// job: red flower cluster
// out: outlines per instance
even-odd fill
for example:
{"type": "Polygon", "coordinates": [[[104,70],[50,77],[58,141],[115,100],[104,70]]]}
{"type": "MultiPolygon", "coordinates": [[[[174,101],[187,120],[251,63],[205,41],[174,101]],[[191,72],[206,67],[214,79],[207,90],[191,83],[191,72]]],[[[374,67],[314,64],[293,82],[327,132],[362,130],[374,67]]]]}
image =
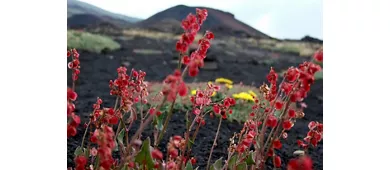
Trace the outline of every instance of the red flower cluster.
{"type": "Polygon", "coordinates": [[[206,19],[208,14],[206,9],[196,9],[196,16],[190,13],[182,22],[181,26],[185,31],[185,33],[183,33],[181,38],[176,44],[176,50],[183,54],[184,53],[188,50],[189,45],[192,44],[195,39],[195,37],[205,19],[206,19]]]}
{"type": "Polygon", "coordinates": [[[103,101],[98,96],[97,101],[94,105],[93,103],[93,108],[94,110],[92,115],[91,116],[91,122],[93,122],[96,126],[98,122],[97,123],[98,118],[102,115],[103,111],[100,108],[103,101]]]}
{"type": "Polygon", "coordinates": [[[175,70],[174,74],[170,75],[168,75],[164,81],[164,83],[168,86],[164,86],[163,92],[162,90],[163,95],[167,96],[167,100],[170,101],[172,101],[176,99],[177,92],[180,96],[184,96],[187,95],[188,90],[186,85],[183,79],[179,70],[175,70]]]}
{"type": "Polygon", "coordinates": [[[304,148],[307,148],[310,144],[314,147],[316,147],[319,141],[320,142],[322,140],[323,136],[323,124],[318,122],[311,121],[308,125],[309,129],[310,129],[307,135],[304,139],[305,142],[298,140],[298,145],[304,148]]]}
{"type": "Polygon", "coordinates": [[[77,99],[77,93],[75,92],[70,88],[68,88],[67,91],[67,115],[70,120],[67,125],[67,137],[75,136],[77,133],[77,127],[80,123],[80,117],[74,113],[75,107],[76,106],[72,103],[77,99]]]}
{"type": "Polygon", "coordinates": [[[250,130],[245,136],[242,141],[243,142],[239,143],[236,149],[238,153],[243,153],[246,149],[250,148],[251,144],[255,142],[254,139],[256,135],[256,132],[254,130],[250,130]]]}
{"type": "Polygon", "coordinates": [[[73,56],[72,57],[72,61],[68,63],[68,68],[72,69],[73,73],[72,74],[72,80],[74,81],[78,79],[78,75],[80,74],[80,69],[79,71],[80,67],[79,54],[76,49],[71,49],[73,50],[68,50],[67,53],[67,57],[73,56]]]}
{"type": "Polygon", "coordinates": [[[204,65],[204,58],[206,58],[206,55],[207,51],[210,47],[210,41],[214,38],[214,34],[212,32],[206,31],[206,32],[205,36],[201,39],[198,41],[199,46],[197,50],[191,53],[190,57],[188,56],[184,56],[183,59],[183,64],[187,65],[188,66],[188,70],[189,76],[194,77],[198,74],[199,70],[200,67],[201,69],[204,65]]]}
{"type": "Polygon", "coordinates": [[[311,158],[307,156],[305,156],[295,159],[290,160],[287,167],[287,170],[312,170],[312,162],[311,158]]]}
{"type": "Polygon", "coordinates": [[[108,108],[100,109],[101,105],[103,101],[99,98],[97,98],[97,102],[94,104],[93,105],[94,111],[92,115],[91,116],[91,121],[97,126],[95,127],[99,127],[99,124],[103,123],[104,124],[109,124],[116,125],[118,122],[120,117],[122,116],[119,110],[115,111],[114,110],[113,108],[108,108]],[[98,123],[97,120],[100,120],[98,123]]]}
{"type": "Polygon", "coordinates": [[[111,79],[109,83],[110,91],[110,95],[115,95],[121,98],[120,107],[126,112],[130,111],[132,105],[135,103],[139,102],[139,101],[141,97],[143,103],[147,103],[146,96],[148,96],[147,88],[147,84],[144,81],[146,74],[146,73],[142,71],[136,72],[138,71],[132,70],[131,76],[127,75],[127,69],[124,67],[119,67],[117,70],[118,74],[118,78],[113,81],[111,79]]]}
{"type": "Polygon", "coordinates": [[[221,88],[218,86],[216,86],[212,84],[208,84],[208,85],[205,91],[197,90],[195,96],[191,96],[190,100],[193,105],[194,109],[194,114],[198,115],[200,112],[200,110],[196,108],[198,107],[209,106],[211,103],[211,98],[212,94],[219,90],[221,88]]]}
{"type": "Polygon", "coordinates": [[[112,157],[112,150],[113,150],[115,146],[114,135],[115,135],[112,128],[108,126],[104,125],[101,129],[96,129],[93,134],[92,134],[90,139],[92,143],[97,143],[99,147],[98,150],[99,162],[99,166],[104,169],[108,170],[114,163],[114,159],[112,157]]]}
{"type": "Polygon", "coordinates": [[[183,145],[185,141],[181,136],[175,135],[177,136],[171,137],[167,147],[168,149],[168,154],[171,159],[175,159],[177,158],[179,153],[178,150],[178,149],[183,148],[181,147],[185,145],[183,145]]]}
{"type": "Polygon", "coordinates": [[[277,94],[277,86],[276,82],[277,84],[278,75],[274,70],[271,66],[271,68],[269,74],[267,75],[267,79],[270,84],[271,90],[270,88],[270,93],[267,93],[266,96],[266,100],[271,101],[272,101],[276,98],[277,94]]]}
{"type": "Polygon", "coordinates": [[[216,104],[213,106],[213,110],[217,115],[221,114],[223,119],[226,119],[227,118],[227,114],[226,112],[228,112],[230,114],[232,114],[232,110],[229,108],[235,105],[236,103],[235,99],[229,97],[224,99],[223,104],[216,104]]]}
{"type": "MultiPolygon", "coordinates": [[[[180,169],[178,166],[180,163],[177,162],[181,162],[185,165],[188,159],[185,157],[184,156],[180,157],[179,156],[179,150],[183,151],[185,146],[185,139],[180,136],[176,135],[170,138],[167,148],[168,150],[168,156],[169,154],[168,160],[167,169],[172,169],[177,170],[175,169],[180,169]]],[[[191,162],[195,162],[196,160],[193,158],[192,157],[191,162]]],[[[155,156],[157,157],[156,159],[159,157],[155,156]]]]}

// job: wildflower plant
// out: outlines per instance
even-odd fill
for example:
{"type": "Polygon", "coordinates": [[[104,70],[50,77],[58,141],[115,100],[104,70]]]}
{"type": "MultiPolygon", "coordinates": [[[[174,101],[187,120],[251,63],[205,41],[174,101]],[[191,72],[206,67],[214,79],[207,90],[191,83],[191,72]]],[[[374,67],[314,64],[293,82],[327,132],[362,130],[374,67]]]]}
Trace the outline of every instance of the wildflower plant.
{"type": "MultiPolygon", "coordinates": [[[[196,9],[196,14],[190,14],[183,20],[181,25],[184,31],[176,46],[180,59],[177,69],[165,78],[162,90],[154,97],[161,97],[160,103],[153,103],[148,90],[149,85],[145,80],[147,74],[140,70],[128,70],[124,67],[118,67],[117,72],[117,79],[109,81],[110,94],[117,99],[113,107],[102,107],[103,99],[97,98],[96,103],[92,105],[90,115],[84,131],[81,146],[76,148],[74,161],[76,170],[91,169],[107,170],[116,169],[124,170],[137,169],[186,169],[190,170],[196,168],[196,158],[191,155],[192,148],[200,128],[204,128],[208,116],[218,118],[217,131],[210,150],[206,169],[266,169],[265,162],[271,160],[275,168],[279,168],[284,159],[277,155],[276,150],[281,149],[282,145],[294,123],[303,117],[304,113],[292,104],[302,102],[307,96],[311,86],[314,82],[314,74],[322,68],[313,62],[305,62],[296,67],[289,68],[283,77],[282,81],[278,84],[278,75],[272,67],[267,77],[268,83],[261,86],[258,94],[252,91],[243,92],[230,96],[218,96],[221,86],[226,85],[228,91],[233,84],[231,80],[223,78],[216,79],[216,84],[208,83],[206,87],[190,90],[184,80],[185,76],[195,77],[204,65],[204,59],[215,35],[208,30],[198,42],[198,49],[187,55],[188,48],[193,42],[208,14],[206,9],[196,9]],[[251,109],[244,124],[243,129],[232,137],[227,152],[227,158],[221,158],[212,164],[211,159],[216,145],[222,122],[233,114],[233,109],[242,99],[251,102],[251,109]],[[186,114],[186,129],[184,133],[166,137],[170,139],[166,146],[159,146],[173,114],[173,109],[178,98],[189,97],[190,107],[186,114]],[[153,135],[141,141],[142,133],[147,126],[153,126],[153,135]],[[141,123],[134,134],[130,134],[129,130],[137,120],[141,123]],[[120,159],[114,159],[112,155],[114,150],[118,150],[120,154],[120,159]],[[167,147],[166,156],[160,151],[161,147],[167,147]],[[164,112],[162,107],[168,102],[169,108],[164,112]]],[[[67,94],[68,138],[76,135],[76,128],[80,123],[80,117],[76,115],[74,102],[77,98],[74,81],[78,79],[80,64],[79,55],[75,49],[70,49],[67,54],[73,60],[67,64],[72,71],[73,88],[68,88],[67,94]]],[[[312,163],[310,157],[306,156],[307,148],[316,146],[322,140],[323,132],[323,123],[312,121],[308,126],[310,130],[305,138],[297,143],[304,150],[300,157],[289,161],[288,170],[311,169],[312,163]]],[[[314,55],[314,59],[318,62],[322,61],[322,49],[314,55]]]]}

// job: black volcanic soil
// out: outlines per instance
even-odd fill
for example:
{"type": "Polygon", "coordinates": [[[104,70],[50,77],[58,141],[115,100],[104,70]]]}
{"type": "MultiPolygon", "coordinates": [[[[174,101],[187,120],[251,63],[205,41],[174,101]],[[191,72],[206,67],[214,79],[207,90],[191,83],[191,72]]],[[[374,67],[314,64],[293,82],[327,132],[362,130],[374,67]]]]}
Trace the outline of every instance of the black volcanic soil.
{"type": "MultiPolygon", "coordinates": [[[[81,115],[83,123],[87,121],[88,113],[92,111],[92,106],[96,101],[96,97],[100,96],[103,100],[103,107],[111,107],[114,103],[115,98],[109,95],[108,81],[117,77],[116,68],[124,64],[130,64],[129,68],[141,69],[147,73],[146,77],[148,81],[162,81],[166,75],[171,73],[175,66],[174,64],[170,64],[172,58],[178,54],[172,52],[174,45],[174,41],[163,40],[157,40],[142,38],[135,38],[131,40],[125,41],[118,40],[122,45],[123,49],[107,54],[97,54],[80,51],[81,73],[75,89],[79,96],[76,102],[76,113],[81,115]],[[141,49],[139,48],[161,50],[163,54],[153,54],[146,55],[133,53],[133,49],[141,49]]],[[[276,58],[274,53],[258,49],[251,49],[243,47],[235,49],[229,48],[223,45],[216,45],[211,48],[209,57],[214,59],[219,68],[207,70],[201,70],[199,76],[195,79],[185,79],[189,82],[196,81],[206,81],[213,80],[218,77],[224,77],[229,78],[236,82],[242,81],[245,85],[254,83],[257,86],[263,83],[271,65],[278,71],[285,69],[292,65],[297,65],[303,61],[303,58],[289,54],[279,54],[276,58]]],[[[292,153],[297,149],[296,140],[304,138],[308,130],[307,125],[311,120],[323,122],[323,106],[322,102],[323,88],[322,79],[315,82],[309,95],[305,101],[309,108],[305,109],[305,118],[298,121],[289,133],[288,141],[283,141],[283,148],[278,154],[281,156],[283,169],[285,169],[287,161],[292,157],[292,153]]],[[[197,158],[197,165],[201,169],[205,169],[209,152],[213,141],[215,132],[217,128],[218,120],[212,119],[206,121],[206,126],[201,129],[196,139],[192,154],[197,158]]],[[[227,158],[227,154],[228,141],[234,132],[240,132],[242,125],[236,122],[223,122],[217,146],[213,152],[212,162],[221,157],[227,158]]],[[[164,139],[160,145],[164,153],[166,144],[168,137],[176,134],[182,135],[185,129],[185,123],[184,114],[177,112],[173,116],[164,139]]],[[[76,136],[67,140],[68,152],[68,166],[74,166],[72,159],[74,150],[81,144],[82,132],[82,125],[80,125],[76,136]]],[[[321,141],[316,149],[310,151],[310,155],[313,159],[314,163],[314,169],[318,170],[323,169],[323,146],[321,141]]],[[[143,134],[144,137],[151,134],[151,130],[149,127],[143,134]]],[[[135,124],[131,130],[130,135],[133,134],[138,124],[135,124]]],[[[68,72],[68,85],[71,85],[70,72],[68,72]]]]}

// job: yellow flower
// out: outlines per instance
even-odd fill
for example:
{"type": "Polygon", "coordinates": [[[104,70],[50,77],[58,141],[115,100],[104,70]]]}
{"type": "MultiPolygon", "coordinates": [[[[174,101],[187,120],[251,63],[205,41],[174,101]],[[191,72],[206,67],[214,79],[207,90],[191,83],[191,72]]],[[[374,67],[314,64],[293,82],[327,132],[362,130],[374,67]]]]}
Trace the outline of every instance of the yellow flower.
{"type": "MultiPolygon", "coordinates": [[[[196,95],[197,90],[192,90],[191,93],[191,95],[196,95]]],[[[216,95],[216,92],[214,91],[211,96],[212,97],[216,95]]]]}
{"type": "Polygon", "coordinates": [[[248,93],[253,96],[256,97],[257,97],[256,93],[255,93],[251,90],[249,90],[248,93]]]}
{"type": "Polygon", "coordinates": [[[233,81],[225,78],[218,78],[214,81],[218,83],[223,83],[232,85],[233,83],[233,81]]]}
{"type": "Polygon", "coordinates": [[[248,93],[244,92],[240,92],[242,93],[236,94],[231,95],[235,98],[240,99],[252,101],[254,102],[255,101],[252,95],[248,93]]]}
{"type": "Polygon", "coordinates": [[[210,80],[208,83],[209,85],[213,83],[211,82],[210,80]]]}
{"type": "Polygon", "coordinates": [[[225,84],[225,86],[229,89],[233,88],[233,85],[229,84],[225,84]]]}
{"type": "Polygon", "coordinates": [[[191,95],[196,95],[196,90],[192,90],[191,93],[191,95]]]}

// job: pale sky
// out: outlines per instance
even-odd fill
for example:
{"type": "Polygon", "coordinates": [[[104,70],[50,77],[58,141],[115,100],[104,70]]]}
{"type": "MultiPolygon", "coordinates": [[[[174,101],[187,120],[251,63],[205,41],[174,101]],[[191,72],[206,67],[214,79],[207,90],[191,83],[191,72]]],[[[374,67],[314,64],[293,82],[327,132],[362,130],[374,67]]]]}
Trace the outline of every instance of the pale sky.
{"type": "Polygon", "coordinates": [[[277,38],[282,38],[299,39],[306,35],[308,35],[322,39],[323,35],[322,28],[323,17],[322,8],[322,0],[153,0],[80,0],[112,12],[127,15],[127,16],[145,19],[157,13],[173,6],[181,4],[189,6],[200,6],[213,8],[229,12],[235,15],[235,18],[255,28],[264,33],[277,38]]]}

